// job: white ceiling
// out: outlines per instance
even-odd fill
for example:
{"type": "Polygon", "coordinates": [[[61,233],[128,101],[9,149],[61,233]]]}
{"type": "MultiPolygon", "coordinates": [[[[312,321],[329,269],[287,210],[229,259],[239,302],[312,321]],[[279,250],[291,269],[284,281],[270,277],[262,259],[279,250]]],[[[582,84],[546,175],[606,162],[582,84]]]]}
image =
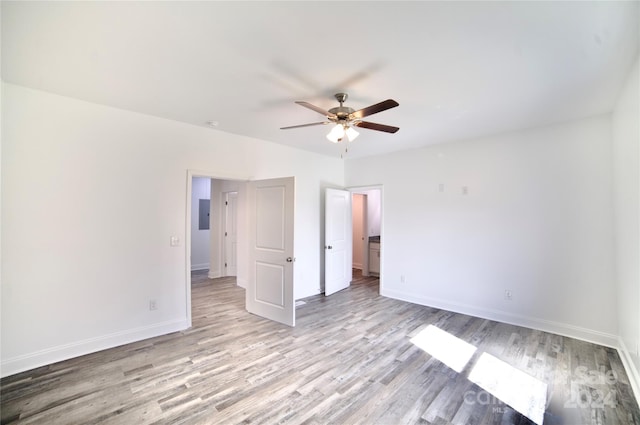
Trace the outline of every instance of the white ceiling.
{"type": "Polygon", "coordinates": [[[324,117],[292,102],[302,99],[326,109],[338,105],[332,95],[343,90],[350,95],[346,105],[358,109],[391,97],[401,106],[372,116],[367,120],[401,127],[395,135],[362,129],[360,137],[349,146],[349,157],[359,157],[520,129],[609,112],[639,50],[639,2],[181,2],[2,2],[2,77],[5,81],[111,106],[203,126],[210,120],[219,122],[218,129],[339,157],[339,148],[324,138],[330,128],[321,126],[283,131],[278,127],[321,121],[324,117]]]}

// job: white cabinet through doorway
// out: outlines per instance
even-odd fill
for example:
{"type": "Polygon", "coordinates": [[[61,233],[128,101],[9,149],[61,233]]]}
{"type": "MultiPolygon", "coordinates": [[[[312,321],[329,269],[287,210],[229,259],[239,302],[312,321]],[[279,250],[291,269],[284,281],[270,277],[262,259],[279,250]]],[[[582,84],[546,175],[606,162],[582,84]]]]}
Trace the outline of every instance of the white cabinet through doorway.
{"type": "Polygon", "coordinates": [[[374,274],[379,275],[380,271],[380,243],[376,242],[370,242],[369,247],[369,272],[374,274]]]}

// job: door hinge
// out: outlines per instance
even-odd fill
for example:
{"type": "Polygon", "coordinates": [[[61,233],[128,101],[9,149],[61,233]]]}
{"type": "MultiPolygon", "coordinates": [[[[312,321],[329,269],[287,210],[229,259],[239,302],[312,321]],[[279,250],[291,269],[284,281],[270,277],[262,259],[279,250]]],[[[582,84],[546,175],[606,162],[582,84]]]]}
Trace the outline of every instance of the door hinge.
{"type": "Polygon", "coordinates": [[[225,268],[228,267],[226,261],[224,265],[225,268]]]}
{"type": "Polygon", "coordinates": [[[225,201],[225,206],[229,205],[228,204],[228,201],[225,201]]]}
{"type": "Polygon", "coordinates": [[[228,236],[226,231],[225,233],[225,237],[228,236]]]}

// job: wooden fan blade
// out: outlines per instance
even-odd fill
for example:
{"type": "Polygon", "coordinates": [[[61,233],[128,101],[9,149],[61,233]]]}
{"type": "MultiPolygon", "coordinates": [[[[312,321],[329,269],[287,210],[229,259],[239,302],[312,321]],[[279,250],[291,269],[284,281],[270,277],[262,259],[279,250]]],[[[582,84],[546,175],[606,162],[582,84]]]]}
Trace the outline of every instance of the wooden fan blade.
{"type": "Polygon", "coordinates": [[[358,127],[363,128],[391,133],[396,133],[399,129],[399,127],[390,126],[381,124],[364,121],[360,121],[353,124],[358,127]]]}
{"type": "Polygon", "coordinates": [[[319,122],[306,124],[298,125],[283,127],[279,128],[282,130],[287,129],[299,128],[313,126],[330,124],[332,123],[327,121],[325,122],[319,122]]]}
{"type": "Polygon", "coordinates": [[[331,118],[335,118],[337,116],[336,115],[316,106],[304,101],[296,101],[295,103],[319,113],[327,117],[331,118]]]}
{"type": "Polygon", "coordinates": [[[352,119],[356,119],[365,117],[374,114],[399,106],[399,105],[395,100],[391,99],[386,100],[381,102],[362,109],[354,112],[348,116],[352,119]]]}

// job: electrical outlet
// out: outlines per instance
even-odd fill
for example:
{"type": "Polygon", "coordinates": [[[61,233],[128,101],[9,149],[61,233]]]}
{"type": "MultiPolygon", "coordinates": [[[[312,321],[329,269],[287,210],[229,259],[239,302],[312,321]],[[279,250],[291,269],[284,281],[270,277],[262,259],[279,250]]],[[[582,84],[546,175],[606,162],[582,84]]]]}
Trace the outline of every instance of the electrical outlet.
{"type": "Polygon", "coordinates": [[[510,301],[512,300],[512,291],[507,289],[505,289],[504,294],[504,299],[510,301]]]}
{"type": "Polygon", "coordinates": [[[150,300],[149,303],[149,310],[152,311],[157,310],[157,305],[156,300],[150,300]]]}

